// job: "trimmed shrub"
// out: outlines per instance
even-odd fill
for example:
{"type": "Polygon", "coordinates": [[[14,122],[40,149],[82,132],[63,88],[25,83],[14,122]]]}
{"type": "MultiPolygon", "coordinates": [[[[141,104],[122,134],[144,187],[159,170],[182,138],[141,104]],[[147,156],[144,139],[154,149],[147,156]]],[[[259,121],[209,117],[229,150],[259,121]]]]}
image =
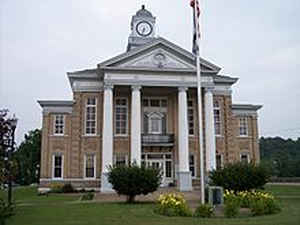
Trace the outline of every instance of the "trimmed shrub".
{"type": "Polygon", "coordinates": [[[83,201],[88,201],[93,200],[94,196],[94,193],[90,192],[86,193],[82,195],[80,200],[83,201]]]}
{"type": "Polygon", "coordinates": [[[235,217],[239,214],[240,206],[240,202],[238,198],[230,198],[225,201],[224,213],[225,217],[231,218],[235,217]]]}
{"type": "Polygon", "coordinates": [[[201,204],[201,205],[197,207],[194,213],[195,218],[196,217],[209,218],[213,216],[214,214],[214,210],[213,206],[212,206],[208,204],[201,204]]]}
{"type": "Polygon", "coordinates": [[[221,186],[225,189],[236,191],[234,192],[261,188],[267,183],[270,176],[269,172],[266,168],[262,166],[256,165],[252,163],[247,164],[247,163],[238,162],[233,164],[227,164],[225,167],[211,172],[210,178],[212,185],[217,186],[221,186]]]}
{"type": "Polygon", "coordinates": [[[53,183],[51,184],[50,185],[50,193],[63,193],[63,187],[64,185],[60,183],[53,183]]]}
{"type": "Polygon", "coordinates": [[[15,207],[15,205],[13,204],[10,205],[4,201],[4,200],[0,198],[0,225],[4,225],[7,218],[8,218],[13,215],[14,215],[15,207]]]}
{"type": "Polygon", "coordinates": [[[250,205],[250,209],[253,216],[257,216],[264,215],[273,214],[277,213],[281,211],[281,208],[278,202],[273,198],[257,198],[252,201],[250,205]]]}
{"type": "Polygon", "coordinates": [[[134,164],[127,166],[115,166],[109,168],[108,177],[108,181],[112,184],[112,188],[120,195],[127,195],[127,202],[130,203],[134,202],[136,195],[142,195],[140,194],[146,195],[153,192],[157,190],[161,182],[161,173],[159,169],[152,168],[148,168],[144,166],[140,167],[134,164]]]}
{"type": "Polygon", "coordinates": [[[164,194],[159,196],[158,201],[158,205],[156,209],[154,210],[158,213],[162,215],[169,216],[192,216],[192,212],[187,205],[185,200],[181,194],[171,193],[167,194],[164,194]]]}
{"type": "Polygon", "coordinates": [[[65,193],[72,193],[77,192],[69,182],[68,184],[64,184],[62,188],[62,192],[65,193]]]}

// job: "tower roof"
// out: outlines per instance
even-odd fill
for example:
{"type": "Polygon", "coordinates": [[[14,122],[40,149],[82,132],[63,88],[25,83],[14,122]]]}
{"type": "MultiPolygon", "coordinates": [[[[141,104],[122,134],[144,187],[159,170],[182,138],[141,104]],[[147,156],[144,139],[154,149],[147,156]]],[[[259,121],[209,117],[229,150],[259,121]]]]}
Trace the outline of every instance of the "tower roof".
{"type": "Polygon", "coordinates": [[[145,5],[142,5],[142,7],[138,12],[137,10],[136,16],[143,17],[153,17],[152,13],[145,9],[145,5]]]}

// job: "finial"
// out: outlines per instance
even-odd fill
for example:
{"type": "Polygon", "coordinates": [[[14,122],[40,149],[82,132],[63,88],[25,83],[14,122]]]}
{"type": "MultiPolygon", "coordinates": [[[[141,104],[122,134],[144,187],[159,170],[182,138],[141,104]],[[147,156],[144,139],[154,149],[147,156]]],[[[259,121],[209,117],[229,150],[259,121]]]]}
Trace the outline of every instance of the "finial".
{"type": "Polygon", "coordinates": [[[145,10],[145,5],[142,5],[142,10],[145,10]]]}

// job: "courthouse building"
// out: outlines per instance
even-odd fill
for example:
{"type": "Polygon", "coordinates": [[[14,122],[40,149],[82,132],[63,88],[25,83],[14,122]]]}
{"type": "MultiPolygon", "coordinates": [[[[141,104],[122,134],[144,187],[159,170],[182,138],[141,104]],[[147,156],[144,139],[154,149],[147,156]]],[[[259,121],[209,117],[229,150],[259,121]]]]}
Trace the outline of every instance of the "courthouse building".
{"type": "MultiPolygon", "coordinates": [[[[165,39],[155,35],[156,18],[143,6],[131,19],[131,33],[128,39],[127,50],[123,53],[98,64],[94,68],[67,73],[73,93],[73,101],[38,101],[43,110],[42,144],[41,159],[40,190],[49,188],[52,183],[71,183],[75,188],[95,189],[104,192],[113,191],[107,180],[108,165],[135,164],[161,168],[163,178],[161,186],[176,185],[181,192],[191,190],[193,186],[199,184],[200,176],[200,162],[197,91],[196,59],[192,53],[165,39]]],[[[239,79],[222,75],[220,67],[204,59],[201,59],[202,124],[203,129],[199,132],[203,135],[204,161],[205,171],[221,167],[226,163],[238,161],[259,162],[257,112],[262,106],[249,104],[232,104],[232,87],[239,79]]]]}

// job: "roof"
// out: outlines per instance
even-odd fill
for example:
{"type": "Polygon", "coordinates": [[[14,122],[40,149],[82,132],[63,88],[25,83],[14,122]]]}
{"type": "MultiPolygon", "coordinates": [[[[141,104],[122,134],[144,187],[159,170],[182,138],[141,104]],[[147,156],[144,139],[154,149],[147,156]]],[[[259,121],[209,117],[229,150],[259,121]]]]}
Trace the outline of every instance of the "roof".
{"type": "Polygon", "coordinates": [[[246,104],[232,104],[232,109],[235,110],[254,110],[256,111],[262,108],[264,106],[260,105],[246,104]]]}
{"type": "Polygon", "coordinates": [[[41,107],[69,107],[73,106],[74,102],[73,100],[68,100],[70,101],[66,100],[38,100],[37,102],[39,103],[41,107]]]}
{"type": "Polygon", "coordinates": [[[145,9],[145,5],[142,5],[142,7],[138,12],[137,10],[136,16],[143,17],[153,17],[152,13],[149,11],[145,9]]]}
{"type": "MultiPolygon", "coordinates": [[[[133,49],[127,52],[118,55],[114,57],[104,61],[98,64],[98,68],[100,68],[104,69],[118,65],[121,62],[132,58],[135,56],[147,51],[148,50],[160,45],[176,53],[182,57],[183,57],[191,64],[195,66],[196,66],[196,57],[190,52],[171,42],[161,37],[158,37],[142,46],[133,49]]],[[[202,58],[201,57],[200,61],[203,66],[210,68],[211,72],[214,73],[218,73],[221,69],[221,68],[214,64],[202,58]]]]}

